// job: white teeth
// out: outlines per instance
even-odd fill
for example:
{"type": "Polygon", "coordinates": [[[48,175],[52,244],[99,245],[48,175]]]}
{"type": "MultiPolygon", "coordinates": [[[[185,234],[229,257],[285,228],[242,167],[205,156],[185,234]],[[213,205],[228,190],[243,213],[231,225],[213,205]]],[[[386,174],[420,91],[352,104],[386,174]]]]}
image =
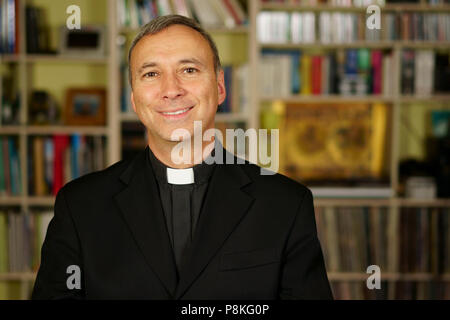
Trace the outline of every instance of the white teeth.
{"type": "Polygon", "coordinates": [[[188,108],[174,112],[163,112],[163,114],[170,115],[177,115],[185,112],[189,110],[191,108],[188,108]]]}

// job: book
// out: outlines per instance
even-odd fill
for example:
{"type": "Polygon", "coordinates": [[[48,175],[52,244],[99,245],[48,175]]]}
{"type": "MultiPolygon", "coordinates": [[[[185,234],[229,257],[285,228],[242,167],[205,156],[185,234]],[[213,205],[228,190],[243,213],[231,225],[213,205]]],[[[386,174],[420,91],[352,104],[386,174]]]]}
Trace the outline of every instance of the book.
{"type": "Polygon", "coordinates": [[[5,186],[6,194],[8,195],[12,195],[11,182],[10,168],[11,162],[10,163],[9,144],[8,139],[10,139],[11,138],[3,137],[0,141],[3,142],[1,146],[3,150],[2,149],[3,159],[3,169],[5,180],[5,186]]]}
{"type": "Polygon", "coordinates": [[[212,6],[216,11],[221,20],[222,25],[223,25],[228,28],[232,28],[236,26],[236,21],[233,16],[226,4],[221,0],[219,1],[214,0],[210,0],[210,3],[212,6]]]}
{"type": "Polygon", "coordinates": [[[0,137],[0,196],[4,196],[6,194],[6,190],[5,171],[4,165],[3,148],[3,139],[5,139],[4,137],[0,137]]]}
{"type": "Polygon", "coordinates": [[[38,136],[33,139],[33,156],[34,188],[35,195],[42,196],[47,194],[47,187],[45,183],[45,177],[44,152],[43,154],[44,148],[44,143],[43,138],[38,136]]]}
{"type": "Polygon", "coordinates": [[[383,77],[382,70],[382,52],[379,50],[373,50],[372,53],[371,59],[372,71],[373,69],[372,78],[372,93],[375,94],[381,94],[382,92],[382,81],[383,77]]]}
{"type": "Polygon", "coordinates": [[[414,93],[420,95],[429,95],[433,93],[434,83],[434,54],[433,50],[416,50],[415,54],[414,65],[414,93]]]}
{"type": "Polygon", "coordinates": [[[322,73],[322,57],[317,55],[313,55],[311,61],[311,93],[315,95],[320,95],[322,92],[322,83],[321,79],[322,73]]]}
{"type": "MultiPolygon", "coordinates": [[[[9,261],[8,240],[8,226],[7,215],[6,211],[0,210],[0,274],[4,274],[4,273],[8,272],[9,261]]],[[[0,282],[0,299],[8,299],[8,284],[5,282],[0,282]]]]}
{"type": "Polygon", "coordinates": [[[415,50],[402,50],[401,68],[401,90],[402,94],[414,94],[414,74],[415,76],[414,66],[415,50]]]}
{"type": "Polygon", "coordinates": [[[301,81],[300,79],[301,86],[300,90],[301,94],[308,95],[312,93],[311,74],[311,56],[307,54],[302,54],[301,58],[300,59],[300,75],[301,81]]]}
{"type": "Polygon", "coordinates": [[[450,57],[448,53],[440,52],[435,52],[435,61],[434,88],[435,93],[446,93],[450,92],[450,83],[448,80],[450,77],[450,57]]]}
{"type": "Polygon", "coordinates": [[[222,21],[219,15],[216,11],[212,3],[208,0],[189,0],[190,4],[193,9],[193,13],[203,27],[209,28],[222,26],[222,21]]]}

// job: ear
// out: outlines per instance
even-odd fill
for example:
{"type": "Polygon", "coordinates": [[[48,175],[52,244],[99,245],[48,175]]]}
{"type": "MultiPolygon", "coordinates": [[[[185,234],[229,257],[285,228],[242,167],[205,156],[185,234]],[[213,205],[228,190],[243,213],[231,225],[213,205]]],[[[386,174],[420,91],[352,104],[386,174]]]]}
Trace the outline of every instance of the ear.
{"type": "Polygon", "coordinates": [[[222,104],[224,101],[226,97],[226,90],[224,80],[224,72],[221,68],[217,76],[218,95],[218,105],[222,104]]]}
{"type": "Polygon", "coordinates": [[[136,107],[135,105],[133,92],[132,90],[130,95],[131,103],[131,104],[135,113],[137,113],[136,111],[136,107]]]}

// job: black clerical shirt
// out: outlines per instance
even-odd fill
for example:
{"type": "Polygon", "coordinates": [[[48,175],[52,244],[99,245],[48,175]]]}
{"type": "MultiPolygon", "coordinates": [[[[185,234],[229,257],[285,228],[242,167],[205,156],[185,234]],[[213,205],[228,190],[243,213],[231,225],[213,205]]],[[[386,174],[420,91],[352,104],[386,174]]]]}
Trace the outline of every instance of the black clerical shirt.
{"type": "MultiPolygon", "coordinates": [[[[208,186],[215,164],[208,165],[204,162],[193,166],[194,178],[194,183],[179,185],[168,183],[167,172],[168,167],[157,159],[149,147],[149,152],[148,163],[152,168],[156,178],[159,189],[159,193],[163,210],[165,216],[167,229],[174,252],[176,263],[179,271],[183,256],[192,241],[208,186]]],[[[212,152],[210,156],[214,156],[214,148],[212,152]]]]}

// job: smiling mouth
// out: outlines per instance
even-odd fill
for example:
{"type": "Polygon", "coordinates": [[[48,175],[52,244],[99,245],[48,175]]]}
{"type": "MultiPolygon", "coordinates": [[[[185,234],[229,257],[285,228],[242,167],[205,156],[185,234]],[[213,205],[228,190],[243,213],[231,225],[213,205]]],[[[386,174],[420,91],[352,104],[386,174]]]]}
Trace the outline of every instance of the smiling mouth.
{"type": "Polygon", "coordinates": [[[160,112],[164,115],[168,116],[172,116],[181,115],[186,113],[194,107],[189,107],[184,109],[171,112],[160,112]]]}

